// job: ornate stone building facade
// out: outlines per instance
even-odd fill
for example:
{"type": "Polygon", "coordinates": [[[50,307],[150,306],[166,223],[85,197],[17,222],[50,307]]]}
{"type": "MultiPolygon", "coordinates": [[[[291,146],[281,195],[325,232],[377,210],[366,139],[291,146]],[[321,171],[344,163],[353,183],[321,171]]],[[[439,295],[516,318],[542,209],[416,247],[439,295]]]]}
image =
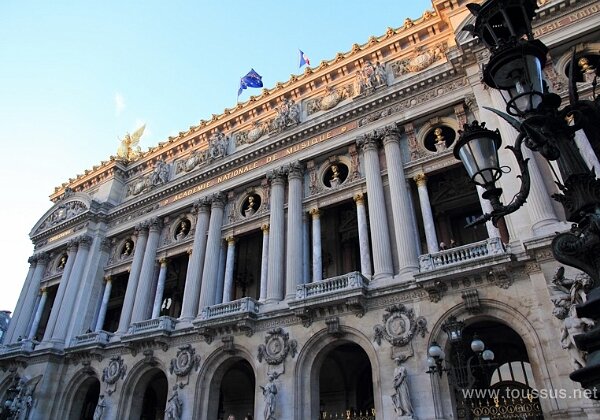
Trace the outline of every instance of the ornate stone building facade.
{"type": "MultiPolygon", "coordinates": [[[[512,129],[483,107],[504,108],[501,97],[481,83],[481,64],[487,60],[484,48],[460,29],[471,20],[463,0],[433,0],[431,10],[337,56],[187,130],[144,153],[126,153],[101,164],[57,188],[50,198],[55,204],[30,231],[35,248],[26,281],[0,351],[1,418],[38,419],[225,419],[232,413],[238,420],[251,413],[256,419],[401,418],[500,418],[483,410],[521,410],[518,418],[599,418],[600,408],[589,398],[570,398],[578,387],[567,376],[585,355],[575,354],[568,340],[569,328],[552,315],[556,298],[549,286],[578,274],[560,272],[548,248],[554,232],[566,229],[563,211],[549,196],[556,190],[549,168],[531,156],[532,188],[527,205],[495,226],[464,227],[490,208],[453,156],[451,150],[463,124],[477,119],[500,131],[507,145],[515,139],[512,129]],[[502,389],[526,390],[525,397],[467,398],[458,391],[468,388],[502,389]],[[445,350],[450,371],[428,374],[427,351],[434,342],[445,350]],[[494,363],[482,364],[466,346],[476,333],[495,354],[494,363]],[[533,389],[564,390],[566,398],[527,398],[533,389]],[[454,319],[464,322],[461,343],[446,332],[454,319]],[[461,379],[461,361],[467,362],[466,376],[461,379]]],[[[553,0],[540,2],[535,32],[549,47],[551,59],[544,70],[550,87],[565,97],[572,49],[588,63],[577,70],[582,93],[591,95],[590,66],[600,65],[600,4],[590,0],[553,0]]],[[[590,165],[600,170],[595,145],[598,133],[580,131],[577,140],[590,165]]],[[[510,201],[518,186],[514,171],[501,179],[505,201],[510,201]]],[[[502,150],[501,161],[516,169],[509,152],[502,150]]]]}

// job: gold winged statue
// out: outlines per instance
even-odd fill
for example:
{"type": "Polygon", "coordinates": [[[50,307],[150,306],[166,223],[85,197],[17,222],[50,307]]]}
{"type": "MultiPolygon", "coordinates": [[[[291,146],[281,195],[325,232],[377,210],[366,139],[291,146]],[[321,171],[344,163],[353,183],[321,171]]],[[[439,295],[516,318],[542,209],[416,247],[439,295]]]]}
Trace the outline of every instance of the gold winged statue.
{"type": "Polygon", "coordinates": [[[145,128],[145,124],[139,128],[132,134],[127,133],[121,142],[117,151],[117,156],[122,159],[126,161],[133,161],[137,159],[141,154],[141,148],[139,147],[139,143],[140,139],[144,132],[145,128]]]}

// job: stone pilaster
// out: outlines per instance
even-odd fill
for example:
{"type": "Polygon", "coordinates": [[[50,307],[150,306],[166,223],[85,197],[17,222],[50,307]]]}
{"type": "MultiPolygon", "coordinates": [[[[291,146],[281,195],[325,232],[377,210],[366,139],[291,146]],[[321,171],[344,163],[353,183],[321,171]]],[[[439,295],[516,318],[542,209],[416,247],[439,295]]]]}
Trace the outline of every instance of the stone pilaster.
{"type": "Polygon", "coordinates": [[[368,233],[368,223],[364,195],[365,194],[359,193],[354,195],[354,200],[356,204],[357,212],[357,219],[359,239],[360,258],[361,266],[361,272],[365,277],[369,277],[373,275],[371,260],[371,256],[368,233]]]}
{"type": "Polygon", "coordinates": [[[26,297],[23,303],[23,311],[20,315],[13,334],[13,342],[20,338],[26,338],[27,332],[30,322],[34,315],[32,312],[33,310],[35,301],[39,293],[40,283],[49,260],[49,256],[45,253],[41,253],[37,255],[37,262],[31,280],[30,286],[28,289],[26,297]]]}
{"type": "Polygon", "coordinates": [[[200,296],[201,274],[203,270],[206,248],[206,236],[208,227],[210,210],[210,201],[204,198],[197,201],[194,206],[197,215],[197,219],[195,228],[193,248],[189,258],[184,293],[181,315],[180,319],[187,320],[192,320],[197,316],[198,304],[200,296]]]}
{"type": "Polygon", "coordinates": [[[159,262],[160,262],[160,268],[156,291],[152,311],[151,319],[155,319],[159,317],[163,298],[165,284],[167,273],[168,260],[165,258],[161,258],[159,262]]]}
{"type": "Polygon", "coordinates": [[[322,263],[322,254],[321,231],[320,215],[321,213],[318,208],[314,208],[309,211],[312,221],[312,281],[314,282],[322,280],[322,274],[323,270],[322,263]]]}
{"type": "Polygon", "coordinates": [[[4,344],[14,342],[13,337],[15,329],[18,323],[19,318],[26,315],[23,306],[24,302],[27,298],[27,294],[30,287],[31,287],[31,283],[37,262],[37,255],[32,255],[34,256],[29,257],[28,261],[30,265],[26,277],[25,281],[17,302],[14,312],[3,340],[4,344]]]}
{"type": "Polygon", "coordinates": [[[227,244],[225,240],[220,240],[219,257],[218,269],[217,280],[217,286],[215,290],[215,303],[221,303],[223,295],[224,288],[225,274],[226,264],[227,248],[227,244]]]}
{"type": "Polygon", "coordinates": [[[156,261],[156,253],[159,243],[160,236],[162,228],[162,223],[160,219],[156,218],[149,221],[149,231],[148,240],[145,248],[143,261],[140,273],[136,295],[131,318],[131,323],[133,323],[149,319],[151,312],[151,297],[152,293],[156,261]]]}
{"type": "Polygon", "coordinates": [[[404,172],[401,151],[399,143],[399,132],[393,127],[389,127],[384,130],[383,135],[383,141],[386,158],[391,199],[392,212],[394,223],[394,230],[399,270],[399,274],[401,275],[418,271],[418,256],[416,252],[416,248],[412,245],[413,232],[409,191],[407,188],[404,172]]]}
{"type": "Polygon", "coordinates": [[[311,274],[310,249],[311,245],[310,240],[310,226],[308,218],[308,213],[303,212],[302,218],[303,222],[302,221],[303,251],[302,261],[303,271],[302,279],[303,283],[310,282],[311,274]]]}
{"type": "Polygon", "coordinates": [[[130,325],[134,303],[136,299],[136,294],[146,247],[148,238],[148,227],[147,223],[142,223],[136,229],[137,233],[137,237],[134,250],[133,260],[129,276],[118,328],[118,333],[126,333],[130,325]]]}
{"type": "Polygon", "coordinates": [[[286,300],[293,299],[296,293],[296,287],[303,282],[303,257],[302,212],[302,183],[303,173],[302,166],[297,162],[290,165],[288,175],[288,181],[289,185],[288,190],[287,235],[286,272],[286,300]]]}
{"type": "Polygon", "coordinates": [[[428,249],[427,250],[428,253],[434,253],[439,251],[439,249],[433,216],[427,186],[427,177],[423,172],[413,177],[417,185],[420,204],[427,245],[428,249]]]}
{"type": "Polygon", "coordinates": [[[379,161],[378,147],[377,140],[373,134],[368,134],[357,139],[357,144],[363,151],[368,199],[368,206],[370,218],[371,232],[371,241],[373,249],[374,274],[375,278],[393,275],[393,265],[390,244],[389,231],[381,172],[379,161]]]}
{"type": "Polygon", "coordinates": [[[217,193],[212,197],[211,214],[209,224],[205,262],[203,269],[201,292],[199,302],[198,313],[201,313],[203,308],[210,306],[215,304],[215,290],[217,287],[217,280],[219,268],[219,256],[221,241],[221,230],[223,219],[225,200],[223,194],[217,193]]]}
{"type": "Polygon", "coordinates": [[[225,270],[224,281],[224,288],[222,298],[223,303],[229,302],[233,299],[234,277],[235,251],[235,246],[236,240],[233,236],[226,237],[227,246],[227,250],[225,270]]]}
{"type": "Polygon", "coordinates": [[[112,276],[105,276],[105,282],[103,294],[100,308],[94,331],[99,331],[103,329],[105,319],[111,292],[112,288],[112,276]]]}
{"type": "Polygon", "coordinates": [[[269,239],[269,225],[264,223],[261,227],[263,234],[262,248],[261,261],[260,284],[260,292],[259,299],[261,302],[265,300],[267,295],[268,268],[268,261],[269,239]]]}
{"type": "Polygon", "coordinates": [[[44,288],[40,290],[40,299],[38,303],[34,318],[27,338],[30,340],[34,339],[38,329],[47,299],[47,290],[48,289],[44,288]]]}
{"type": "Polygon", "coordinates": [[[58,343],[64,343],[67,336],[68,330],[73,316],[83,316],[83,314],[73,314],[76,303],[76,299],[82,283],[84,269],[88,259],[89,252],[92,242],[92,238],[86,235],[78,239],[78,248],[73,267],[68,279],[63,299],[60,307],[58,316],[51,340],[58,343]]]}
{"type": "Polygon", "coordinates": [[[268,177],[271,182],[270,211],[269,259],[268,266],[267,297],[266,302],[274,302],[282,300],[284,284],[285,243],[284,239],[285,235],[284,205],[285,183],[285,170],[281,168],[268,173],[268,177]]]}

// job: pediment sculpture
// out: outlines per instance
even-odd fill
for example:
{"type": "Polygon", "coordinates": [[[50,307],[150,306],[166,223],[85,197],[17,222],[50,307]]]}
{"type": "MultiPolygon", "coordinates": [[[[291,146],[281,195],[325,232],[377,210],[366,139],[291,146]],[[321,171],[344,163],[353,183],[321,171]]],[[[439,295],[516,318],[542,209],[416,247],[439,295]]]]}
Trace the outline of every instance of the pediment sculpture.
{"type": "Polygon", "coordinates": [[[416,48],[412,56],[393,62],[391,66],[393,74],[396,78],[408,73],[416,73],[424,70],[436,62],[444,59],[448,48],[446,43],[441,43],[426,49],[420,47],[416,48]]]}
{"type": "Polygon", "coordinates": [[[71,201],[66,203],[60,204],[44,221],[39,227],[36,232],[36,233],[69,220],[84,212],[88,209],[88,206],[84,203],[80,201],[71,201]]]}

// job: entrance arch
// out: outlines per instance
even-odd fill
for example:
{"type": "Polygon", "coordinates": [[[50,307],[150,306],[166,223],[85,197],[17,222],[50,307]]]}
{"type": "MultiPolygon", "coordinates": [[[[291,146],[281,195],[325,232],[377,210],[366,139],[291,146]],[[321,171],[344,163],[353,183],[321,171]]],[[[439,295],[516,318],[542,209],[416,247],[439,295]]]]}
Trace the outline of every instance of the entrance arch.
{"type": "Polygon", "coordinates": [[[296,384],[294,394],[295,404],[295,418],[304,419],[312,419],[321,418],[322,411],[337,410],[344,405],[343,410],[353,408],[360,410],[358,404],[370,409],[374,408],[376,413],[383,413],[383,406],[381,394],[380,361],[371,342],[363,333],[349,326],[344,326],[344,335],[341,339],[331,335],[324,329],[313,335],[308,341],[299,354],[294,373],[296,384]],[[347,372],[342,375],[336,375],[332,370],[337,369],[335,359],[338,355],[346,360],[340,368],[347,372]],[[329,375],[336,384],[328,384],[323,386],[323,396],[321,392],[321,378],[324,382],[329,375]],[[358,376],[354,380],[351,376],[358,376]],[[348,365],[349,361],[354,365],[348,365]],[[322,396],[326,399],[321,400],[322,396]]]}
{"type": "Polygon", "coordinates": [[[138,381],[133,385],[133,389],[130,400],[131,405],[128,416],[122,418],[128,418],[134,420],[163,420],[166,405],[168,390],[168,382],[165,373],[156,366],[147,370],[140,376],[138,381]]]}
{"type": "Polygon", "coordinates": [[[229,415],[233,415],[238,419],[242,419],[248,414],[254,415],[255,381],[254,373],[249,363],[245,359],[240,359],[232,364],[226,371],[223,376],[221,381],[219,393],[219,406],[217,419],[227,419],[229,415]]]}
{"type": "Polygon", "coordinates": [[[94,411],[99,399],[100,391],[100,382],[96,376],[88,378],[80,385],[75,393],[68,418],[70,419],[85,420],[93,420],[94,411]]]}

